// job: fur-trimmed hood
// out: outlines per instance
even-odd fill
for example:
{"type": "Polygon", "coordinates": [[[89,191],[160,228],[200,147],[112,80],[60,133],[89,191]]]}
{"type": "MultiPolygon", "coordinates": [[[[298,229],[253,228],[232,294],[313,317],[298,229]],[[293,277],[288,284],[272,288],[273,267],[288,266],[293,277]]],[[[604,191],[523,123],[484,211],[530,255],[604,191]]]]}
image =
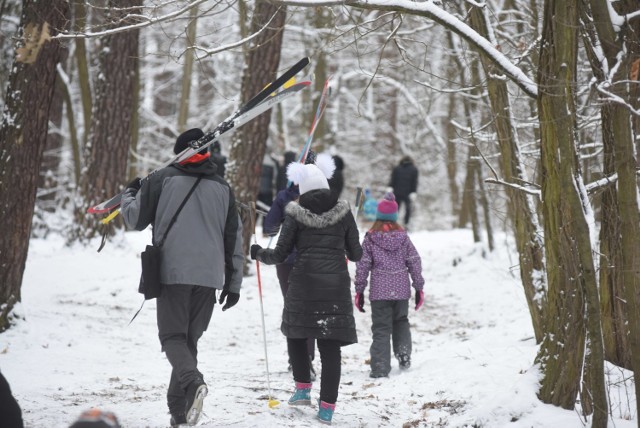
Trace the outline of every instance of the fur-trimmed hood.
{"type": "Polygon", "coordinates": [[[344,218],[350,210],[349,203],[345,200],[339,200],[335,206],[326,212],[319,214],[314,213],[310,210],[301,206],[298,202],[293,201],[288,204],[285,209],[285,213],[304,225],[313,228],[325,228],[336,224],[344,218]]]}

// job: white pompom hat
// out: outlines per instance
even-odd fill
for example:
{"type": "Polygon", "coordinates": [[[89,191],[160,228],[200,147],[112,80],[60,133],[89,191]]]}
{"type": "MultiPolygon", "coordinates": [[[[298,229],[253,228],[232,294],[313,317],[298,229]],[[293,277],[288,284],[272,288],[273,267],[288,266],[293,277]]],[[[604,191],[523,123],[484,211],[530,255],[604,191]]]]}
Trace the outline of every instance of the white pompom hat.
{"type": "Polygon", "coordinates": [[[323,153],[317,156],[314,164],[303,164],[295,162],[288,165],[287,170],[287,175],[288,179],[299,186],[299,191],[301,195],[312,190],[323,189],[329,189],[328,179],[332,177],[335,170],[335,162],[331,156],[323,153]]]}

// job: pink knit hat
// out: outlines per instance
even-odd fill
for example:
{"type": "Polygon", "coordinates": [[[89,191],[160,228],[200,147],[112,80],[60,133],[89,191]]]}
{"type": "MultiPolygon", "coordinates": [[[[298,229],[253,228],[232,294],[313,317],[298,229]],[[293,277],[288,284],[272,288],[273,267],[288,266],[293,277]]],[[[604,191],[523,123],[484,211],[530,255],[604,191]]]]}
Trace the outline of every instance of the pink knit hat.
{"type": "Polygon", "coordinates": [[[396,203],[394,194],[391,191],[385,194],[383,199],[378,202],[377,210],[376,215],[376,220],[397,221],[398,217],[398,204],[396,203]]]}

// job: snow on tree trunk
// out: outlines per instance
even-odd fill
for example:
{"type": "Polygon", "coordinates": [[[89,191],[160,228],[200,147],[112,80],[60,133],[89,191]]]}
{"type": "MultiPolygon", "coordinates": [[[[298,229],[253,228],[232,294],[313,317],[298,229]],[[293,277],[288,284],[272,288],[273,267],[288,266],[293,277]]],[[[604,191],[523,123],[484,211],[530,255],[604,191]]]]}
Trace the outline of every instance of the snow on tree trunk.
{"type": "Polygon", "coordinates": [[[43,154],[47,140],[50,108],[54,96],[56,73],[56,68],[66,48],[56,40],[49,40],[50,36],[65,28],[69,19],[69,3],[62,0],[52,0],[47,2],[24,0],[16,54],[11,71],[0,128],[0,221],[3,231],[0,235],[0,332],[10,327],[12,309],[21,298],[21,287],[27,255],[37,187],[43,154]]]}
{"type": "Polygon", "coordinates": [[[562,4],[545,1],[539,73],[539,92],[538,101],[541,138],[543,214],[548,287],[548,298],[545,310],[545,335],[536,360],[540,364],[543,375],[539,395],[542,401],[574,410],[584,369],[590,369],[586,376],[590,390],[581,392],[581,400],[591,400],[594,409],[593,426],[606,426],[607,414],[602,337],[596,276],[592,253],[591,238],[586,216],[586,194],[583,189],[576,149],[575,135],[576,127],[575,92],[576,82],[578,7],[576,0],[568,0],[562,4]],[[589,354],[589,364],[585,365],[585,348],[589,354]],[[588,337],[589,347],[585,346],[588,337]]]}

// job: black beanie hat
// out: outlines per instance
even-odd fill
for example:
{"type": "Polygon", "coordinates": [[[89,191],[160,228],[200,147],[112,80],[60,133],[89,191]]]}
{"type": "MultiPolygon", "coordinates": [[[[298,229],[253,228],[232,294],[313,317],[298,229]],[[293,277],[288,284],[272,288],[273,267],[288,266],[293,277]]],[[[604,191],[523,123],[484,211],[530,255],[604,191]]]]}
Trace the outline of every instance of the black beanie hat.
{"type": "MultiPolygon", "coordinates": [[[[189,147],[189,143],[196,140],[201,139],[204,135],[202,130],[198,128],[194,128],[186,131],[181,134],[177,137],[176,142],[174,146],[174,153],[177,154],[181,153],[184,150],[189,147]]],[[[207,147],[197,153],[204,154],[207,152],[207,147]]]]}

